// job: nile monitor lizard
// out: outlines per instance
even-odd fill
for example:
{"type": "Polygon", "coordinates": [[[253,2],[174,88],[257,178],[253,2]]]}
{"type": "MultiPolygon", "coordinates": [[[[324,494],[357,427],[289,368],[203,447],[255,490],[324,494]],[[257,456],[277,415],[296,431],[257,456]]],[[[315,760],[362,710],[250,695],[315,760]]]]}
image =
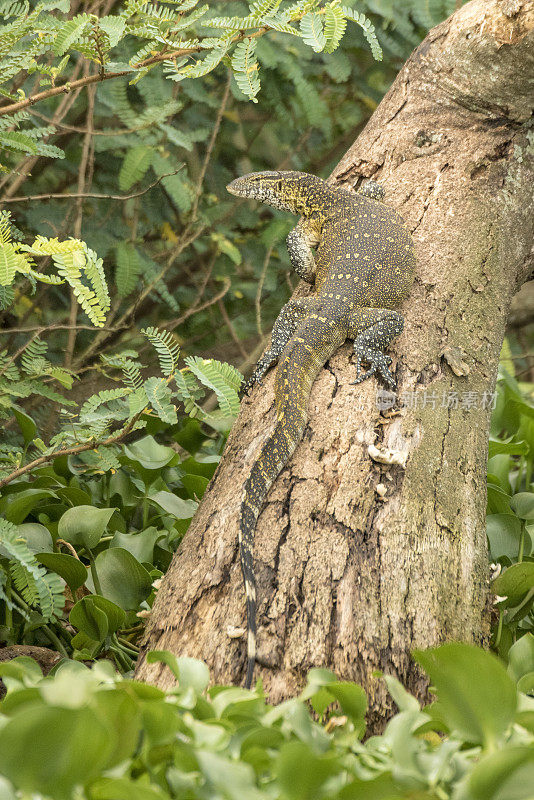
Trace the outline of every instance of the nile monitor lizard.
{"type": "Polygon", "coordinates": [[[240,555],[247,600],[248,652],[246,686],[250,688],[256,657],[256,589],[253,565],[253,546],[256,523],[269,489],[301,440],[307,419],[306,410],[312,384],[325,362],[348,338],[353,339],[356,358],[356,385],[376,372],[392,389],[397,385],[389,367],[392,359],[382,352],[403,329],[403,317],[391,308],[408,295],[413,279],[415,260],[411,236],[399,215],[382,203],[383,188],[372,180],[357,194],[327,184],[319,177],[292,171],[266,171],[243,176],[228,184],[229,193],[254,200],[300,215],[300,220],[286,239],[292,265],[299,276],[315,286],[315,293],[308,297],[290,300],[282,309],[273,327],[271,344],[242,388],[243,395],[260,381],[271,365],[279,361],[275,384],[276,422],[274,431],[264,444],[245,485],[241,511],[239,535],[240,555]],[[360,372],[361,361],[369,365],[368,371],[360,372]]]}

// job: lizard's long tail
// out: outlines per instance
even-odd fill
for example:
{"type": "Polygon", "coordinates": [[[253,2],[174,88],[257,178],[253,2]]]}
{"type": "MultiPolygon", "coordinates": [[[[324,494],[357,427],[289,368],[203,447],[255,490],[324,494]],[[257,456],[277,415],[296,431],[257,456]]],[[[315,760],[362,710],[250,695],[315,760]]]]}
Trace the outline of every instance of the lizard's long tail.
{"type": "Polygon", "coordinates": [[[291,457],[302,437],[307,419],[307,404],[312,384],[323,365],[344,340],[345,335],[313,314],[288,344],[280,360],[275,385],[275,393],[277,405],[277,422],[273,433],[264,444],[245,484],[241,510],[239,534],[240,556],[246,595],[247,625],[247,672],[245,686],[251,688],[256,655],[256,585],[253,558],[254,534],[258,518],[269,490],[278,475],[291,457]]]}

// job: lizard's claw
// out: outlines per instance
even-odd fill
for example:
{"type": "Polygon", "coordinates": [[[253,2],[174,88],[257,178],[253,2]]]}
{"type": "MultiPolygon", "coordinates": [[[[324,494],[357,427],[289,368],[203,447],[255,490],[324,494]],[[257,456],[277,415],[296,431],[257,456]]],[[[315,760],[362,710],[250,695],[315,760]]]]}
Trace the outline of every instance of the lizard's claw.
{"type": "Polygon", "coordinates": [[[255,384],[262,385],[262,381],[251,376],[247,380],[242,383],[240,388],[238,392],[238,397],[240,401],[246,396],[249,396],[255,384]]]}
{"type": "Polygon", "coordinates": [[[396,382],[394,377],[389,368],[392,358],[378,350],[365,349],[367,350],[360,352],[356,352],[356,378],[350,385],[357,385],[373,375],[377,372],[382,379],[392,390],[396,390],[396,382]],[[360,374],[362,360],[370,363],[370,369],[360,374]]]}

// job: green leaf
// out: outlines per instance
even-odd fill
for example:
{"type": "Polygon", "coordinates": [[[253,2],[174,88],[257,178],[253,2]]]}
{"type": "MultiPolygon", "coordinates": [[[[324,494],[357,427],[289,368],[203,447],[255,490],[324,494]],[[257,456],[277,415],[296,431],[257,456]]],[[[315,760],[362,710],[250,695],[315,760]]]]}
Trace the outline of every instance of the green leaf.
{"type": "Polygon", "coordinates": [[[40,705],[35,705],[21,711],[0,728],[0,772],[11,780],[16,787],[26,792],[48,795],[56,800],[70,800],[74,787],[96,777],[104,766],[115,743],[113,733],[90,707],[73,709],[57,708],[40,705]]]}
{"type": "Polygon", "coordinates": [[[43,500],[57,499],[57,495],[51,490],[32,489],[28,489],[8,497],[4,506],[4,512],[7,519],[18,526],[43,500]]]}
{"type": "Polygon", "coordinates": [[[95,641],[103,641],[107,635],[113,633],[124,626],[125,614],[124,610],[106,598],[99,595],[90,595],[83,598],[74,605],[69,616],[69,623],[95,641]]]}
{"type": "Polygon", "coordinates": [[[159,530],[154,527],[149,527],[143,531],[136,533],[122,533],[117,531],[109,545],[111,547],[119,547],[124,549],[131,553],[140,563],[150,563],[153,558],[153,552],[156,541],[166,535],[166,531],[159,530]]]}
{"type": "Polygon", "coordinates": [[[512,723],[517,705],[517,691],[501,662],[493,655],[470,645],[458,643],[450,643],[437,648],[414,652],[414,658],[427,672],[438,696],[441,715],[452,732],[473,744],[481,744],[487,748],[496,747],[512,723]]]}
{"type": "Polygon", "coordinates": [[[125,191],[129,189],[144,176],[151,165],[153,156],[153,148],[144,145],[131,148],[127,152],[122,164],[119,174],[119,187],[121,191],[125,191]]]}
{"type": "Polygon", "coordinates": [[[87,581],[88,572],[84,564],[80,561],[71,555],[61,553],[41,552],[36,554],[36,559],[48,569],[60,575],[65,581],[73,593],[87,581]]]}
{"type": "Polygon", "coordinates": [[[326,53],[331,53],[337,49],[346,29],[346,21],[344,11],[335,1],[326,6],[325,13],[325,20],[324,35],[326,40],[326,44],[324,48],[326,53]]]}
{"type": "Polygon", "coordinates": [[[469,777],[468,784],[473,800],[532,800],[533,795],[532,788],[534,784],[534,749],[530,747],[520,747],[516,746],[488,755],[480,760],[474,767],[469,777]]]}
{"type": "Polygon", "coordinates": [[[281,748],[275,767],[279,783],[285,797],[289,800],[310,800],[317,797],[326,796],[323,789],[325,782],[341,770],[341,765],[337,759],[331,755],[325,756],[318,756],[306,743],[295,741],[286,744],[281,748]]]}
{"type": "Polygon", "coordinates": [[[37,434],[37,426],[33,419],[26,413],[17,407],[13,407],[12,411],[23,434],[25,446],[34,439],[37,434]]]}
{"type": "Polygon", "coordinates": [[[35,554],[44,552],[53,553],[53,542],[52,537],[48,529],[43,524],[30,522],[22,524],[18,526],[18,533],[26,543],[30,551],[35,554]]]}
{"type": "Polygon", "coordinates": [[[176,456],[176,452],[169,447],[158,444],[152,436],[147,436],[130,445],[124,446],[124,451],[127,457],[136,462],[146,469],[151,470],[159,470],[168,465],[176,456]]]}
{"type": "Polygon", "coordinates": [[[76,16],[70,20],[64,21],[62,25],[58,27],[58,33],[52,47],[53,52],[58,56],[63,56],[81,36],[89,19],[87,15],[83,14],[76,16]]]}
{"type": "Polygon", "coordinates": [[[486,529],[490,547],[491,558],[495,560],[505,556],[512,560],[516,558],[518,554],[522,528],[521,522],[517,516],[507,513],[501,513],[488,515],[486,519],[486,529]]]}
{"type": "Polygon", "coordinates": [[[116,509],[112,508],[97,508],[87,505],[80,505],[69,509],[63,514],[58,523],[58,536],[74,545],[82,545],[90,549],[96,546],[105,532],[108,523],[116,509]]]}
{"type": "Polygon", "coordinates": [[[209,681],[209,670],[205,663],[197,659],[188,657],[177,657],[169,651],[149,651],[146,657],[147,663],[163,663],[167,665],[177,680],[181,689],[193,688],[195,692],[200,694],[207,688],[209,681]]]}
{"type": "Polygon", "coordinates": [[[326,44],[326,38],[323,32],[323,25],[321,16],[316,13],[308,13],[300,20],[300,28],[304,43],[311,47],[316,52],[321,52],[324,48],[326,44]]]}
{"type": "Polygon", "coordinates": [[[187,519],[192,518],[197,508],[198,504],[191,500],[184,500],[170,492],[161,490],[149,493],[149,499],[161,507],[165,511],[178,519],[187,519]]]}
{"type": "Polygon", "coordinates": [[[141,264],[136,249],[131,243],[125,242],[120,242],[116,248],[116,262],[117,266],[115,276],[118,293],[120,297],[126,297],[135,290],[141,270],[141,264]]]}
{"type": "Polygon", "coordinates": [[[512,606],[517,605],[528,592],[534,589],[534,562],[521,562],[513,565],[508,568],[492,582],[492,591],[497,595],[507,597],[508,601],[507,605],[512,606]]]}
{"type": "Polygon", "coordinates": [[[152,578],[148,572],[129,551],[119,548],[111,548],[98,554],[95,564],[102,592],[104,596],[125,610],[137,610],[141,602],[147,598],[151,591],[152,578]]]}
{"type": "Polygon", "coordinates": [[[510,503],[512,510],[522,519],[534,520],[534,493],[530,492],[523,492],[514,495],[511,500],[510,503]]]}
{"type": "Polygon", "coordinates": [[[508,652],[508,673],[515,681],[519,681],[520,678],[529,673],[534,671],[534,635],[530,632],[525,634],[514,643],[508,652]]]}

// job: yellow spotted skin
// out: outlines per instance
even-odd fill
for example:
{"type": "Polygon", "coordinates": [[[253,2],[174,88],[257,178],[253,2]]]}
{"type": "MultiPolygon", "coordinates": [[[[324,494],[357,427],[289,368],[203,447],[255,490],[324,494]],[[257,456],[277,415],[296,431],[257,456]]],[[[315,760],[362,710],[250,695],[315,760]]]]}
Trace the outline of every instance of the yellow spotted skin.
{"type": "Polygon", "coordinates": [[[270,171],[249,174],[235,180],[227,187],[232,194],[257,200],[299,215],[301,219],[286,239],[292,265],[299,276],[315,286],[315,292],[310,297],[289,301],[282,309],[273,328],[270,348],[259,361],[252,375],[242,386],[242,394],[248,393],[274,363],[279,362],[275,383],[276,417],[275,429],[263,446],[244,487],[239,530],[240,556],[246,591],[248,636],[246,686],[251,687],[256,656],[256,589],[253,562],[254,533],[257,520],[270,487],[293,453],[302,436],[307,418],[307,404],[313,382],[326,361],[348,338],[353,339],[356,358],[356,384],[376,373],[391,388],[397,387],[389,367],[391,360],[383,351],[403,329],[403,316],[391,309],[407,296],[413,281],[415,262],[412,238],[400,216],[382,202],[383,188],[370,180],[357,195],[329,185],[315,176],[298,172],[270,171]],[[366,372],[360,371],[362,361],[370,364],[366,372]]]}

